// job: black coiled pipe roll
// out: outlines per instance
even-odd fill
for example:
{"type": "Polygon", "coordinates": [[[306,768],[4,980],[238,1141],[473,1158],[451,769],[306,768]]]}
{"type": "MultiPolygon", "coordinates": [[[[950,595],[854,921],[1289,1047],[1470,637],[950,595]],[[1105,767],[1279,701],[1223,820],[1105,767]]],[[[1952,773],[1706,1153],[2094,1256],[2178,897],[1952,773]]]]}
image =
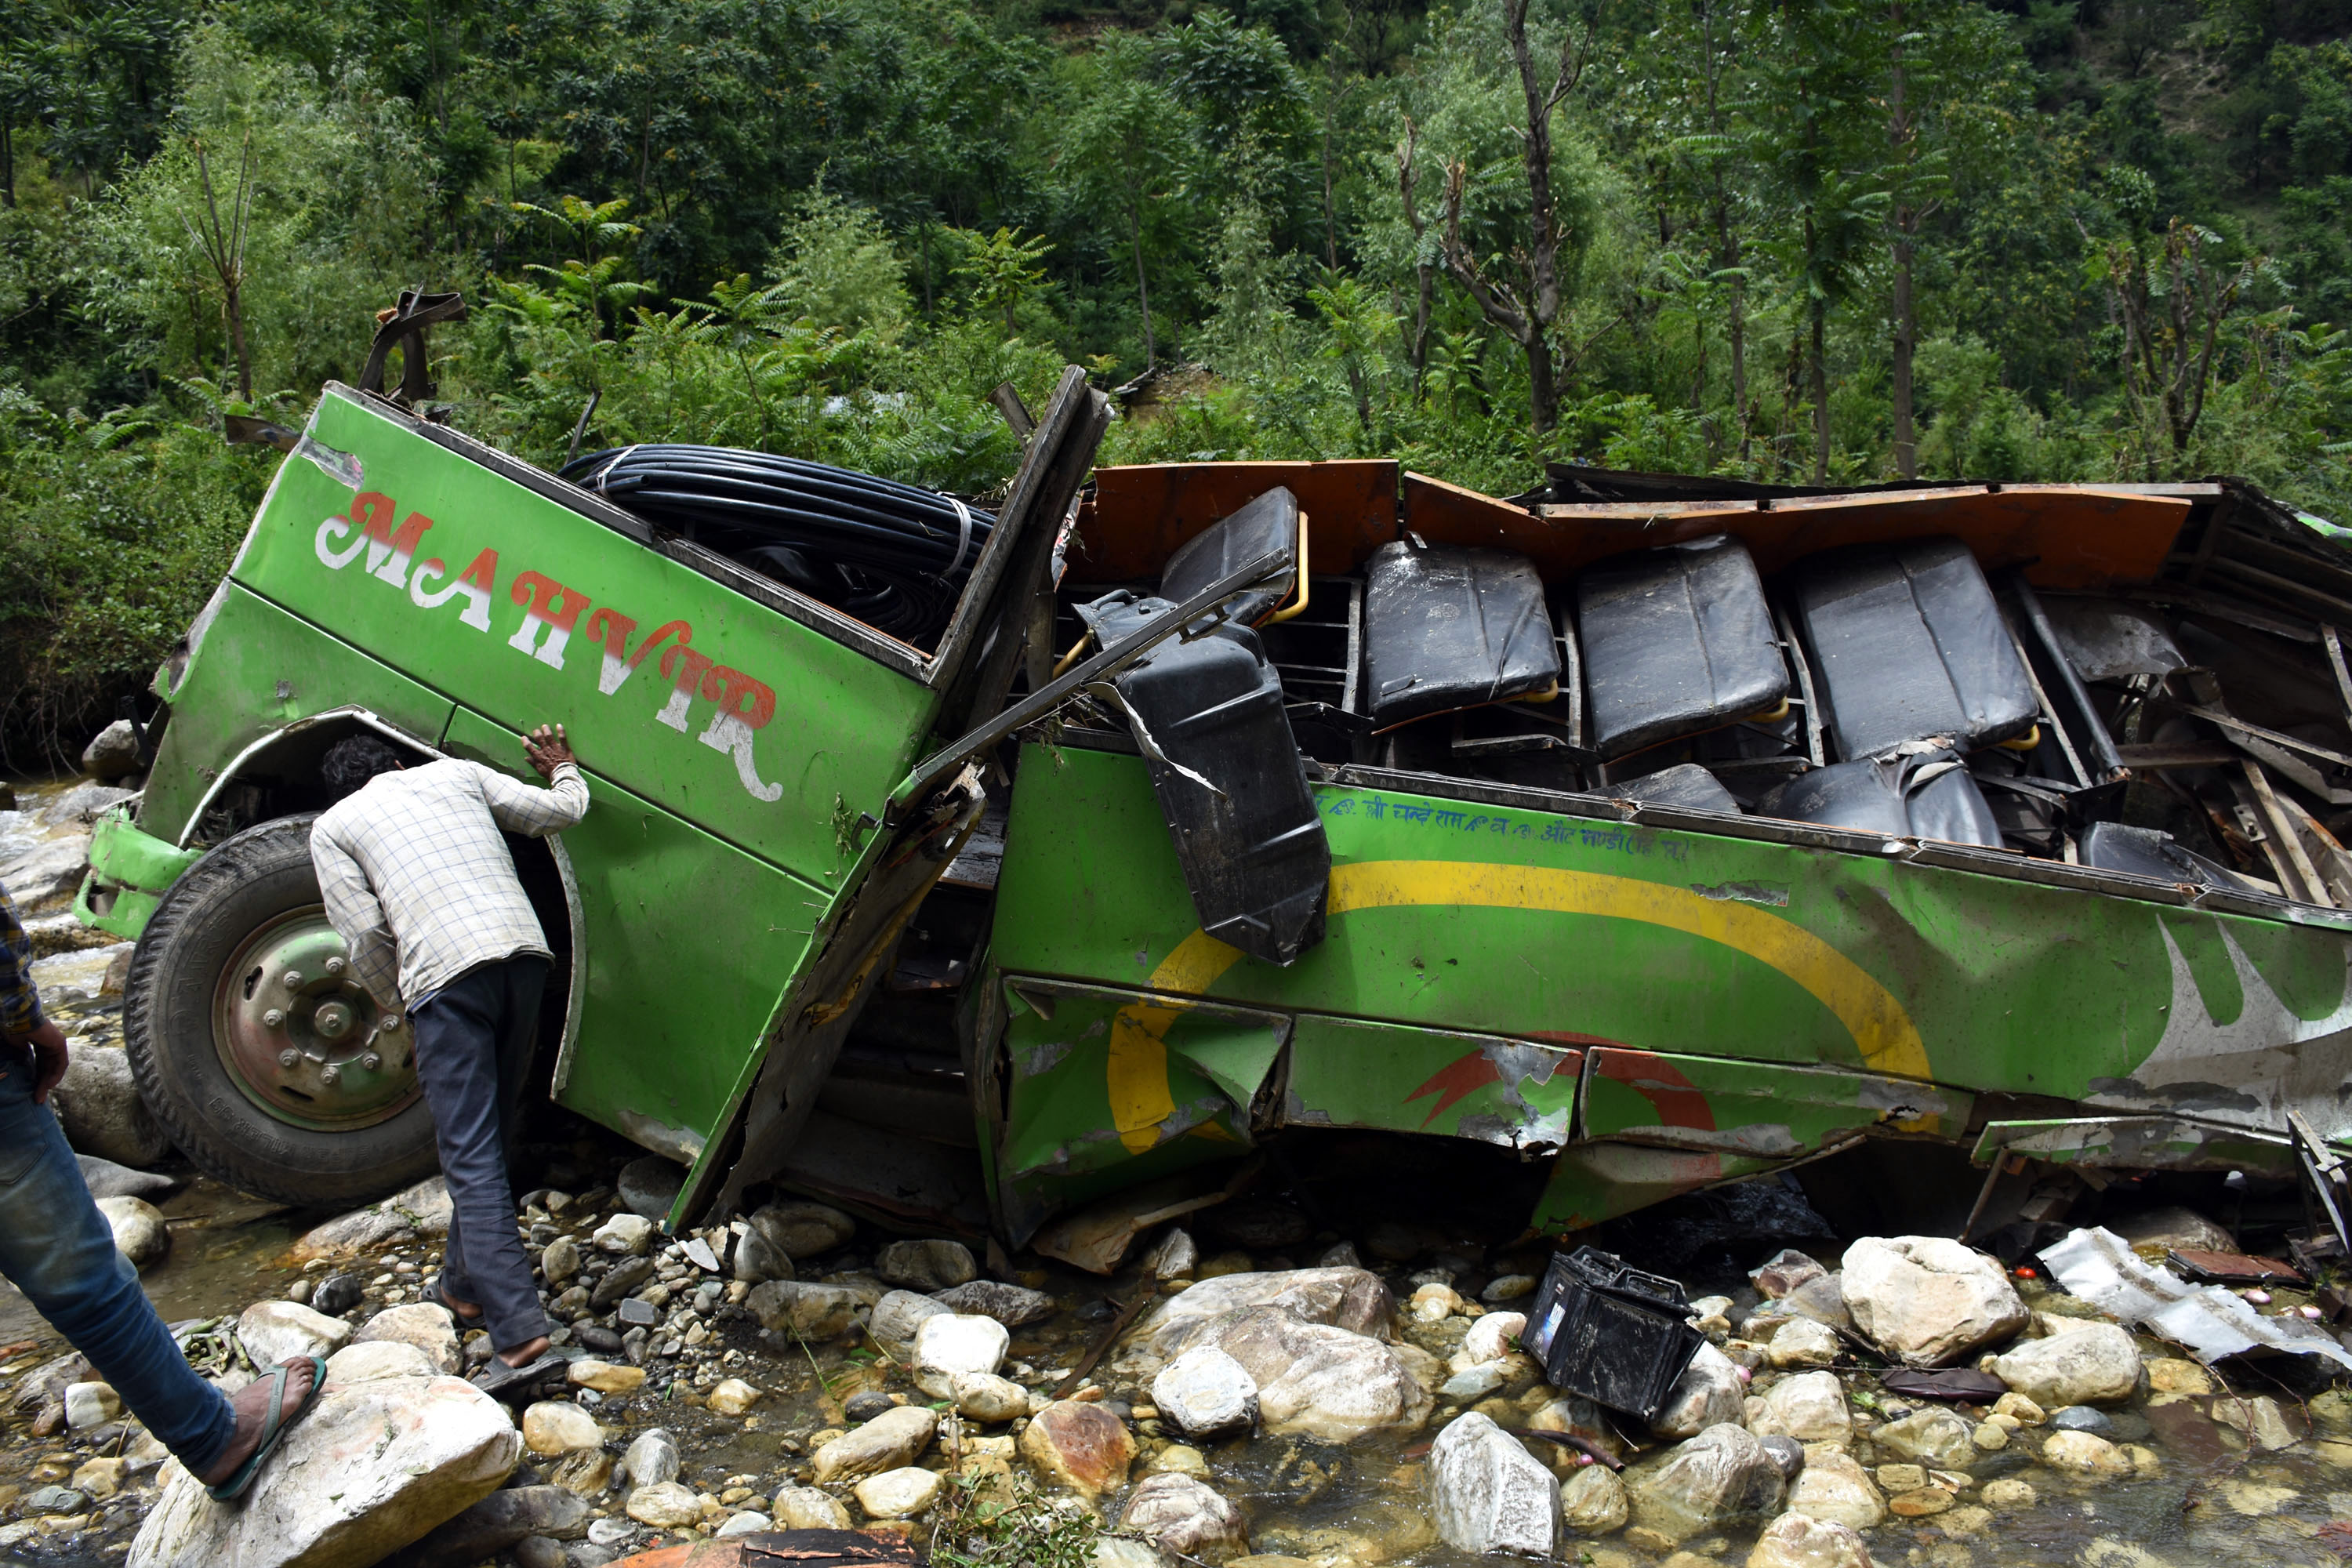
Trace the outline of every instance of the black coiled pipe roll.
{"type": "Polygon", "coordinates": [[[682,536],[809,595],[898,639],[929,647],[941,632],[995,521],[992,515],[919,487],[808,461],[747,450],[678,444],[646,444],[584,454],[563,468],[562,476],[665,531],[682,536]]]}

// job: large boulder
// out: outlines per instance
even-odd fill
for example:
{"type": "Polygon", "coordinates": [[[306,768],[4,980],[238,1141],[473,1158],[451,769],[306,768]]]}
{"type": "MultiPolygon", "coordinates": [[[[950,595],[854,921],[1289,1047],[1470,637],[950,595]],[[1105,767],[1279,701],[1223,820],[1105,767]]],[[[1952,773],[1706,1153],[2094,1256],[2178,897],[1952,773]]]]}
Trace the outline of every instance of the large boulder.
{"type": "Polygon", "coordinates": [[[173,1144],[141,1098],[124,1050],[79,1039],[72,1042],[67,1072],[52,1091],[52,1100],[69,1142],[76,1152],[135,1168],[152,1165],[170,1153],[173,1144]]]}
{"type": "MultiPolygon", "coordinates": [[[[1214,1335],[1202,1334],[1201,1342],[1213,1342],[1246,1370],[1257,1384],[1261,1417],[1268,1433],[1299,1435],[1345,1444],[1375,1430],[1419,1427],[1433,1405],[1430,1394],[1391,1347],[1365,1334],[1328,1323],[1307,1321],[1280,1306],[1263,1306],[1219,1321],[1214,1335]]],[[[1195,1284],[1186,1296],[1207,1287],[1195,1284]]]]}
{"type": "Polygon", "coordinates": [[[1479,1554],[1503,1552],[1549,1558],[1562,1530],[1560,1489],[1552,1474],[1517,1440],[1484,1415],[1473,1411],[1446,1425],[1431,1447],[1427,1472],[1433,1518],[1441,1539],[1459,1551],[1479,1554]]]}
{"type": "Polygon", "coordinates": [[[2113,1403],[2130,1398],[2137,1387],[2142,1367],[2135,1341],[2129,1331],[2115,1324],[2091,1323],[2042,1339],[2026,1341],[1994,1360],[1992,1372],[2011,1388],[2048,1411],[2067,1405],[2113,1403]]]}
{"type": "Polygon", "coordinates": [[[1162,1369],[1151,1384],[1152,1400],[1162,1419],[1188,1437],[1211,1437],[1252,1429],[1259,1416],[1259,1389],[1250,1372],[1224,1350],[1213,1345],[1200,1345],[1182,1353],[1162,1369]]]}
{"type": "Polygon", "coordinates": [[[441,1373],[455,1374],[463,1369],[463,1354],[454,1318],[445,1307],[436,1302],[420,1302],[390,1307],[374,1314],[352,1335],[352,1344],[388,1342],[410,1344],[423,1352],[441,1373]]]}
{"type": "Polygon", "coordinates": [[[6,886],[21,914],[34,914],[52,903],[71,899],[88,869],[89,838],[84,835],[77,834],[39,841],[0,863],[0,886],[6,886]]]}
{"type": "Polygon", "coordinates": [[[1998,1261],[1948,1238],[1927,1237],[1859,1239],[1845,1253],[1841,1282],[1844,1300],[1858,1331],[1893,1357],[1916,1368],[1938,1366],[2016,1334],[2028,1321],[2028,1312],[1998,1261]]]}
{"type": "Polygon", "coordinates": [[[166,1173],[136,1170],[100,1157],[82,1153],[76,1156],[85,1184],[94,1200],[121,1196],[132,1196],[161,1203],[187,1186],[187,1179],[166,1173]]]}
{"type": "Polygon", "coordinates": [[[105,727],[89,742],[80,758],[82,772],[104,784],[110,784],[141,771],[142,763],[138,735],[130,719],[118,719],[105,727]]]}
{"type": "Polygon", "coordinates": [[[306,1354],[331,1356],[352,1340],[352,1325],[290,1300],[278,1300],[255,1303],[239,1317],[236,1331],[237,1341],[254,1367],[265,1369],[293,1356],[306,1354]]]}
{"type": "Polygon", "coordinates": [[[1337,1268],[1228,1275],[1202,1281],[1160,1302],[1142,1320],[1136,1337],[1161,1359],[1171,1359],[1192,1344],[1217,1338],[1216,1321],[1246,1309],[1270,1306],[1285,1309],[1302,1322],[1335,1327],[1359,1335],[1385,1336],[1395,1310],[1393,1297],[1378,1276],[1360,1268],[1337,1268]]]}
{"type": "Polygon", "coordinates": [[[1054,1299],[1044,1292],[1000,1281],[975,1279],[936,1292],[931,1299],[957,1313],[981,1315],[993,1318],[1010,1329],[1051,1318],[1057,1309],[1054,1299]]]}
{"type": "Polygon", "coordinates": [[[1741,1421],[1747,1387],[1737,1365],[1711,1343],[1703,1343],[1669,1394],[1656,1419],[1650,1426],[1656,1436],[1677,1439],[1692,1437],[1711,1426],[1741,1421]]]}
{"type": "Polygon", "coordinates": [[[590,1512],[590,1503],[564,1488],[552,1485],[531,1485],[497,1490],[425,1534],[394,1560],[394,1568],[469,1568],[508,1551],[529,1535],[568,1540],[583,1538],[590,1512]]]}
{"type": "Polygon", "coordinates": [[[1118,1416],[1096,1402],[1057,1401],[1037,1412],[1019,1437],[1018,1452],[1041,1479],[1065,1488],[1089,1500],[1123,1485],[1136,1451],[1132,1436],[1118,1416]]]}
{"type": "Polygon", "coordinates": [[[337,1385],[331,1379],[310,1411],[289,1429],[254,1489],[238,1504],[219,1504],[176,1462],[165,1467],[162,1495],[132,1543],[126,1568],[368,1568],[498,1490],[521,1457],[521,1440],[502,1405],[459,1378],[393,1378],[337,1385]]]}
{"type": "Polygon", "coordinates": [[[1803,1467],[1790,1488],[1787,1504],[1790,1512],[1845,1526],[1855,1531],[1875,1528],[1887,1515],[1886,1500],[1860,1464],[1842,1449],[1825,1447],[1808,1450],[1803,1467]]]}
{"type": "Polygon", "coordinates": [[[1710,1427],[1627,1478],[1636,1523],[1676,1543],[1700,1531],[1740,1521],[1768,1518],[1780,1511],[1785,1483],[1780,1466],[1759,1440],[1743,1427],[1726,1424],[1710,1427]]]}
{"type": "Polygon", "coordinates": [[[930,1443],[937,1428],[937,1415],[925,1406],[908,1405],[887,1411],[818,1449],[813,1457],[814,1480],[819,1486],[855,1480],[912,1464],[930,1443]]]}
{"type": "Polygon", "coordinates": [[[1147,1477],[1128,1498],[1119,1515],[1118,1530],[1143,1537],[1163,1550],[1204,1562],[1219,1563],[1249,1551],[1245,1524],[1236,1507],[1202,1481],[1181,1473],[1162,1472],[1147,1477]]]}
{"type": "Polygon", "coordinates": [[[993,1318],[950,1313],[927,1318],[918,1328],[913,1353],[914,1379],[919,1388],[933,1398],[951,1398],[955,1378],[965,1373],[993,1374],[1003,1362],[1009,1342],[1008,1330],[993,1318]]]}
{"type": "Polygon", "coordinates": [[[444,1179],[436,1174],[369,1207],[345,1214],[306,1233],[289,1247],[289,1261],[299,1265],[318,1258],[340,1258],[398,1242],[446,1235],[452,1205],[444,1179]]]}
{"type": "Polygon", "coordinates": [[[1818,1371],[1784,1377],[1762,1395],[1767,1420],[1750,1425],[1759,1436],[1777,1435],[1790,1436],[1802,1443],[1849,1441],[1853,1435],[1852,1419],[1842,1385],[1832,1373],[1818,1371]]]}
{"type": "Polygon", "coordinates": [[[1792,1511],[1774,1521],[1763,1531],[1747,1560],[1747,1568],[1872,1568],[1873,1559],[1856,1530],[1843,1523],[1792,1511]]]}

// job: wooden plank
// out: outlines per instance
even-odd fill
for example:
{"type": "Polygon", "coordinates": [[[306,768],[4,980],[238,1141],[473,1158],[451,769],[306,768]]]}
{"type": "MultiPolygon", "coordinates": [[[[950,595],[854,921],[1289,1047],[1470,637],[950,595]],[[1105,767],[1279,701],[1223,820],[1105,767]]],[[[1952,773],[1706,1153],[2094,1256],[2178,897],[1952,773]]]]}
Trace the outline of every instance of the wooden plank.
{"type": "Polygon", "coordinates": [[[2223,744],[2187,745],[2120,745],[2116,751],[2122,765],[2136,772],[2231,765],[2239,762],[2242,754],[2233,748],[2223,744]]]}
{"type": "Polygon", "coordinates": [[[2289,895],[2306,902],[2332,908],[2334,902],[2305,848],[2293,822],[2281,805],[2260,764],[2250,759],[2242,759],[2242,767],[2267,828],[2265,846],[2289,895]]]}

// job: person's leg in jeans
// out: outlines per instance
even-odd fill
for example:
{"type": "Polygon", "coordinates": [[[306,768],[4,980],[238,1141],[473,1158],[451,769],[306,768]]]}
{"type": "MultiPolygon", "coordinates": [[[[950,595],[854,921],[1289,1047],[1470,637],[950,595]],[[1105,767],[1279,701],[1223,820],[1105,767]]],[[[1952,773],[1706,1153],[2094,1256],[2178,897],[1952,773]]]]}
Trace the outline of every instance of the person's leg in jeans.
{"type": "Polygon", "coordinates": [[[448,984],[413,1012],[417,1068],[434,1120],[442,1170],[452,1198],[451,1225],[444,1253],[443,1282],[449,1294],[480,1305],[493,1346],[505,1352],[545,1335],[549,1327],[517,1229],[507,1154],[511,1137],[512,1100],[527,1065],[530,1032],[548,963],[528,956],[481,966],[448,984]]]}
{"type": "Polygon", "coordinates": [[[31,1099],[32,1073],[26,1059],[0,1046],[0,1270],[90,1363],[152,1435],[197,1476],[217,1468],[237,1429],[236,1411],[216,1388],[193,1370],[144,1294],[133,1268],[115,1248],[111,1229],[96,1206],[54,1113],[31,1099]]]}

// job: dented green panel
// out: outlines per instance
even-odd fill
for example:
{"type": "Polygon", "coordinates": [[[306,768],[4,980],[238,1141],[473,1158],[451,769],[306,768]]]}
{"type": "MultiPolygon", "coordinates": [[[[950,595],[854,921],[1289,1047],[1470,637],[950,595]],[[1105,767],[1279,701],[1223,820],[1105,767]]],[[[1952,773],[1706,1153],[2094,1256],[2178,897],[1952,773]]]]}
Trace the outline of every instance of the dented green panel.
{"type": "Polygon", "coordinates": [[[1473,1139],[1522,1151],[1551,1152],[1570,1140],[1582,1053],[1568,1048],[1487,1036],[1304,1014],[1297,1019],[1285,1100],[1286,1125],[1376,1128],[1473,1139]]]}

